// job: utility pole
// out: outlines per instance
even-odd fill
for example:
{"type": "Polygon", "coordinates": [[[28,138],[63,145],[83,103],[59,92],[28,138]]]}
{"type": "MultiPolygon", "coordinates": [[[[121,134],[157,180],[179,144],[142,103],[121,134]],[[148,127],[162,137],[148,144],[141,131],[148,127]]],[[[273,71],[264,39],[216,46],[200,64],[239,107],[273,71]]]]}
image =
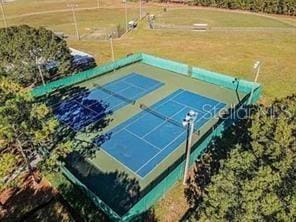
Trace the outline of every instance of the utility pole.
{"type": "MultiPolygon", "coordinates": [[[[255,78],[254,82],[257,83],[259,77],[260,71],[261,65],[262,67],[262,62],[258,61],[254,64],[253,69],[255,74],[255,78]]],[[[252,102],[254,92],[255,88],[255,86],[253,86],[251,91],[249,99],[248,104],[251,104],[252,102]]]]}
{"type": "Polygon", "coordinates": [[[142,0],[138,1],[140,2],[140,19],[139,20],[143,19],[142,18],[142,0]]]}
{"type": "Polygon", "coordinates": [[[186,148],[186,156],[184,172],[183,185],[186,185],[186,180],[187,182],[189,164],[190,160],[191,148],[192,141],[192,137],[194,130],[194,124],[197,117],[197,113],[195,111],[191,110],[187,113],[187,114],[182,123],[184,127],[188,128],[187,129],[187,133],[186,148]]]}
{"type": "Polygon", "coordinates": [[[74,8],[78,7],[78,5],[76,4],[69,4],[68,7],[70,7],[72,12],[74,27],[75,25],[75,30],[77,39],[80,40],[80,36],[77,22],[76,13],[74,8]]]}
{"type": "Polygon", "coordinates": [[[110,41],[111,52],[112,58],[112,62],[116,61],[115,60],[114,53],[113,42],[113,38],[111,33],[109,37],[110,41]]]}
{"type": "Polygon", "coordinates": [[[37,57],[36,55],[36,64],[38,68],[39,74],[42,81],[42,84],[45,86],[46,85],[45,82],[41,68],[37,57]]]}
{"type": "Polygon", "coordinates": [[[7,29],[7,23],[6,16],[4,10],[3,4],[3,0],[0,0],[0,6],[3,19],[5,29],[6,27],[7,29]]]}
{"type": "Polygon", "coordinates": [[[125,24],[126,34],[128,31],[128,21],[127,8],[127,0],[124,0],[125,6],[125,24]]]}

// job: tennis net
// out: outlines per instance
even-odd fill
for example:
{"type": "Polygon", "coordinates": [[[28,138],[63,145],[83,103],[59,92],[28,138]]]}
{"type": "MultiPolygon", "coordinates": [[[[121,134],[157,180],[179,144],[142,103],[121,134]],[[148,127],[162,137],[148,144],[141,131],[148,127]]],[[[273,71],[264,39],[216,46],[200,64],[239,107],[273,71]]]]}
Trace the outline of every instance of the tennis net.
{"type": "Polygon", "coordinates": [[[131,99],[121,95],[112,91],[101,86],[97,84],[96,83],[95,87],[109,94],[122,100],[128,103],[135,104],[136,102],[136,100],[131,99]]]}
{"type": "Polygon", "coordinates": [[[159,112],[143,104],[140,104],[140,108],[145,111],[150,113],[162,119],[175,125],[179,127],[184,128],[184,126],[179,122],[159,112]]]}

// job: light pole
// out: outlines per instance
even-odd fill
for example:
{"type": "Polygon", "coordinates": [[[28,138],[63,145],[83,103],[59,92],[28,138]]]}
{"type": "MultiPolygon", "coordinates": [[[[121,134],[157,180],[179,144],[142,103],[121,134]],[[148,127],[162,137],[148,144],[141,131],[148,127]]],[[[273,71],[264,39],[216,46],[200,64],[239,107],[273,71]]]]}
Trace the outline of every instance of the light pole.
{"type": "Polygon", "coordinates": [[[194,111],[192,110],[188,112],[182,123],[184,127],[188,128],[187,129],[187,133],[186,148],[186,156],[184,172],[183,184],[186,185],[186,183],[188,172],[190,158],[192,139],[192,137],[194,129],[194,124],[197,117],[197,113],[194,111]]]}
{"type": "Polygon", "coordinates": [[[140,19],[139,20],[143,19],[142,18],[142,0],[139,1],[140,3],[139,2],[140,6],[140,19]]]}
{"type": "Polygon", "coordinates": [[[39,74],[42,81],[42,84],[45,86],[46,85],[45,82],[42,71],[40,65],[40,61],[39,63],[38,58],[36,55],[36,64],[38,68],[39,74]]]}
{"type": "Polygon", "coordinates": [[[3,4],[3,0],[0,0],[0,6],[2,15],[5,28],[7,28],[7,23],[6,16],[4,10],[3,4]]]}
{"type": "Polygon", "coordinates": [[[78,5],[76,4],[69,4],[68,7],[70,7],[72,12],[74,27],[75,25],[76,36],[78,40],[80,40],[80,36],[78,28],[77,20],[76,15],[74,8],[78,7],[78,5]]]}
{"type": "MultiPolygon", "coordinates": [[[[258,61],[254,64],[253,69],[255,74],[255,78],[254,82],[257,83],[260,72],[260,69],[262,65],[262,62],[258,61]]],[[[254,92],[255,88],[255,85],[253,85],[250,95],[249,99],[248,104],[251,104],[252,102],[254,92]]]]}
{"type": "Polygon", "coordinates": [[[113,38],[111,33],[109,36],[110,42],[111,52],[112,58],[112,62],[114,62],[115,61],[114,54],[113,42],[113,38]]]}
{"type": "Polygon", "coordinates": [[[128,22],[127,7],[127,0],[123,0],[123,1],[125,5],[125,24],[126,34],[128,31],[128,22]]]}
{"type": "Polygon", "coordinates": [[[100,0],[97,0],[97,8],[100,8],[100,0]]]}

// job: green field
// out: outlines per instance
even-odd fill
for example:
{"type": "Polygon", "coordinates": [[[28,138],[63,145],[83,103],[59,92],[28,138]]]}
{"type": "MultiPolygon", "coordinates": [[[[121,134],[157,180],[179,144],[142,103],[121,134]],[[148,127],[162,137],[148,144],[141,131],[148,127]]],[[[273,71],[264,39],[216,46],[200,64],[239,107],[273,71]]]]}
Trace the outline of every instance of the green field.
{"type": "MultiPolygon", "coordinates": [[[[125,35],[120,39],[114,39],[115,57],[119,58],[133,52],[143,52],[197,66],[207,69],[249,80],[253,80],[252,66],[257,59],[264,62],[259,82],[263,84],[263,95],[262,102],[268,103],[276,97],[283,97],[296,92],[296,27],[296,18],[279,16],[271,16],[265,17],[249,13],[229,12],[213,9],[175,9],[170,6],[167,13],[163,12],[163,6],[151,4],[145,4],[145,11],[155,14],[157,22],[161,23],[181,25],[190,25],[194,23],[208,23],[210,27],[217,28],[206,32],[196,32],[172,30],[150,30],[145,19],[141,22],[136,30],[125,35]],[[230,28],[241,28],[235,31],[230,28]]],[[[69,36],[68,42],[71,47],[83,50],[95,56],[99,65],[111,60],[110,46],[108,41],[88,40],[77,41],[74,37],[74,29],[71,14],[66,5],[72,1],[60,0],[17,0],[16,2],[4,4],[8,25],[25,24],[37,26],[44,26],[56,31],[63,32],[69,36]],[[57,12],[51,11],[60,10],[57,12]]],[[[78,24],[81,34],[86,34],[95,29],[102,29],[124,24],[124,6],[121,0],[100,0],[101,5],[105,8],[96,9],[96,0],[75,0],[80,8],[89,8],[84,10],[80,9],[77,13],[78,24]]],[[[183,193],[179,183],[163,202],[157,205],[156,213],[160,219],[164,219],[166,214],[170,211],[172,205],[176,204],[175,200],[179,200],[183,193]],[[166,205],[168,198],[174,204],[166,205]]],[[[137,3],[129,3],[128,16],[129,20],[135,18],[138,13],[137,3]]],[[[180,209],[173,209],[177,217],[183,214],[186,206],[182,203],[180,209]]],[[[0,26],[3,26],[1,13],[0,26]]]]}
{"type": "Polygon", "coordinates": [[[167,13],[163,13],[157,17],[156,21],[160,23],[182,25],[191,25],[195,23],[205,23],[212,27],[291,27],[293,26],[279,20],[274,19],[267,17],[259,16],[254,14],[246,13],[242,13],[222,11],[209,10],[201,9],[184,9],[170,9],[167,13]]]}
{"type": "MultiPolygon", "coordinates": [[[[264,64],[259,81],[264,85],[264,95],[263,102],[269,102],[276,97],[282,97],[295,92],[296,79],[295,75],[296,65],[295,61],[296,55],[296,37],[295,18],[275,16],[271,18],[248,13],[228,12],[212,9],[174,9],[170,7],[165,14],[161,6],[153,4],[146,4],[143,11],[152,13],[156,15],[156,21],[171,24],[208,23],[211,27],[220,29],[216,31],[204,32],[197,32],[170,30],[149,30],[145,18],[137,29],[125,35],[120,39],[114,41],[116,59],[132,52],[144,52],[164,57],[219,72],[250,80],[254,78],[252,71],[252,65],[257,60],[263,60],[264,64]],[[244,29],[249,27],[258,28],[254,30],[244,29]],[[234,27],[241,29],[237,30],[226,29],[234,27]]],[[[78,41],[74,38],[74,28],[70,11],[44,13],[43,11],[68,10],[67,5],[68,1],[54,1],[21,0],[4,5],[9,24],[14,25],[23,23],[38,26],[44,26],[56,31],[63,32],[69,36],[68,42],[70,46],[92,53],[96,58],[99,65],[110,60],[111,56],[109,41],[88,40],[78,41]],[[43,13],[38,15],[38,9],[43,13]],[[26,15],[31,12],[36,14],[26,15]]],[[[81,35],[87,34],[96,29],[104,30],[119,25],[124,25],[124,4],[119,0],[106,1],[100,0],[101,9],[95,9],[97,2],[88,0],[77,0],[78,8],[93,8],[91,9],[77,11],[77,19],[81,35]]],[[[128,19],[134,19],[138,13],[137,3],[128,3],[128,19]]]]}

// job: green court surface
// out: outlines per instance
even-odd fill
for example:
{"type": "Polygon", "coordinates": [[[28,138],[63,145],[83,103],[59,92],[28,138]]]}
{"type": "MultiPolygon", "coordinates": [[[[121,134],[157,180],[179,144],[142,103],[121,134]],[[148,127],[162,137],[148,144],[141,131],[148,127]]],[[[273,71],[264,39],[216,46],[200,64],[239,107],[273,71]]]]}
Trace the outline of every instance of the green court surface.
{"type": "MultiPolygon", "coordinates": [[[[199,116],[196,122],[196,131],[193,137],[193,144],[198,144],[213,137],[209,132],[214,132],[221,120],[219,112],[223,110],[230,110],[234,107],[245,102],[249,92],[245,90],[234,90],[239,88],[237,84],[233,78],[227,80],[233,87],[218,85],[210,81],[201,80],[201,75],[196,79],[195,74],[203,71],[195,68],[184,66],[187,72],[182,74],[174,72],[171,65],[169,69],[159,68],[152,64],[148,64],[143,59],[134,63],[126,65],[88,80],[61,89],[48,96],[48,104],[56,110],[55,114],[65,127],[71,128],[73,139],[78,147],[89,143],[93,151],[82,154],[74,153],[68,157],[66,166],[68,177],[82,187],[94,201],[101,208],[114,220],[126,220],[148,209],[158,198],[162,196],[177,179],[182,177],[186,138],[186,129],[182,128],[181,123],[187,112],[192,109],[197,112],[199,116]],[[142,104],[158,111],[160,116],[144,111],[142,104]],[[203,108],[210,105],[211,113],[203,108]],[[108,89],[102,91],[98,86],[108,89]],[[167,181],[165,186],[163,181],[167,181]],[[209,116],[205,117],[208,112],[209,116]]],[[[192,158],[201,154],[204,147],[194,146],[192,158]]]]}

